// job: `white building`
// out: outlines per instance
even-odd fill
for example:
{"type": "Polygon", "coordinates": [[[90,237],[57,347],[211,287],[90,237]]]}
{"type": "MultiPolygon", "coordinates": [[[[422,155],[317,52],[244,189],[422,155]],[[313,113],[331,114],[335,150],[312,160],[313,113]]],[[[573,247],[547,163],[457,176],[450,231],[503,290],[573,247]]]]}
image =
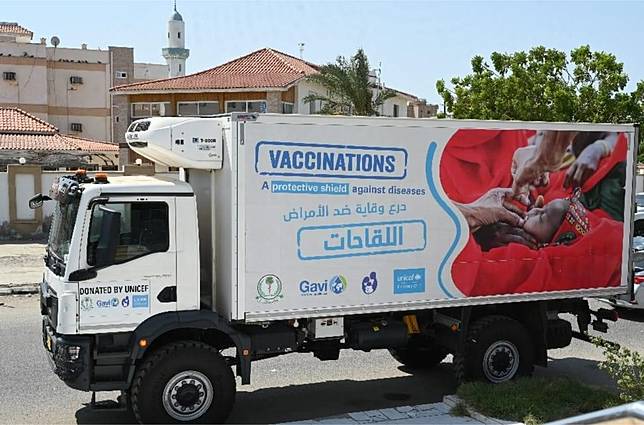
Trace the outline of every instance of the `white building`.
{"type": "Polygon", "coordinates": [[[167,66],[162,64],[134,64],[133,49],[124,47],[110,47],[106,50],[90,49],[84,44],[77,48],[60,47],[58,37],[52,37],[51,45],[47,45],[45,38],[41,38],[39,43],[32,43],[33,33],[15,23],[0,22],[0,107],[18,107],[55,126],[63,133],[100,140],[112,140],[111,116],[113,109],[108,89],[115,85],[168,77],[167,66]]]}
{"type": "Polygon", "coordinates": [[[182,17],[177,10],[175,1],[174,11],[167,24],[167,34],[168,46],[162,49],[162,55],[166,60],[168,67],[170,78],[185,75],[185,64],[189,54],[189,49],[185,49],[185,24],[182,17]]]}

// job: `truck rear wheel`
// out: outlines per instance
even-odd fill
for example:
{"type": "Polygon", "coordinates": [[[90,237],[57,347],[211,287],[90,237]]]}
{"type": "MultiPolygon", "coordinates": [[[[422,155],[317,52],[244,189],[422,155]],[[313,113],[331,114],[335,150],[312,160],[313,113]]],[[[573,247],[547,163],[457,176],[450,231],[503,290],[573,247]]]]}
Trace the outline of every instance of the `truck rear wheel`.
{"type": "Polygon", "coordinates": [[[181,341],[162,347],[145,360],[136,372],[131,390],[131,404],[137,421],[141,423],[219,423],[224,422],[231,410],[235,399],[236,385],[232,371],[223,358],[215,348],[197,341],[181,341]]]}
{"type": "Polygon", "coordinates": [[[493,383],[502,383],[519,376],[528,376],[532,374],[534,367],[534,347],[528,331],[520,322],[508,317],[495,315],[479,319],[470,326],[465,343],[464,351],[455,355],[454,362],[455,371],[458,382],[474,380],[481,380],[493,383]]]}
{"type": "Polygon", "coordinates": [[[442,362],[448,354],[447,350],[437,345],[429,339],[416,337],[410,340],[409,344],[405,347],[388,349],[395,360],[412,369],[426,369],[431,368],[442,362]]]}

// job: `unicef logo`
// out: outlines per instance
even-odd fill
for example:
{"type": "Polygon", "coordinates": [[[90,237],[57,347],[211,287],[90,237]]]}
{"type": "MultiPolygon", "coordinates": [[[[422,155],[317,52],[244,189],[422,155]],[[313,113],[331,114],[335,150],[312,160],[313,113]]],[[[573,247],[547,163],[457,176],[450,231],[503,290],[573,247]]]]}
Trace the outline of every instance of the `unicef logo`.
{"type": "Polygon", "coordinates": [[[335,294],[340,294],[344,292],[346,290],[347,286],[347,279],[342,275],[337,275],[335,276],[334,276],[329,280],[332,292],[335,294]]]}

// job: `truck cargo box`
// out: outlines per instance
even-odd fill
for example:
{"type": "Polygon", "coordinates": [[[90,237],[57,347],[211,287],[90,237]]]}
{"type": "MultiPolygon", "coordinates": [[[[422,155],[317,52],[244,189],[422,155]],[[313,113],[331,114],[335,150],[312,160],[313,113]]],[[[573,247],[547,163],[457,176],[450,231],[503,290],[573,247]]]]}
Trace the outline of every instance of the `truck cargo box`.
{"type": "Polygon", "coordinates": [[[636,151],[636,128],[631,125],[608,125],[340,117],[247,114],[211,118],[212,135],[222,133],[223,152],[209,155],[221,161],[221,170],[191,169],[188,178],[197,196],[201,234],[202,281],[211,286],[216,310],[230,320],[254,321],[329,316],[540,299],[625,294],[629,285],[634,158],[636,151]],[[467,221],[463,211],[476,211],[476,201],[492,189],[512,187],[512,158],[554,135],[571,138],[566,158],[530,191],[531,203],[543,195],[546,210],[532,209],[523,228],[540,241],[537,249],[509,241],[499,234],[514,231],[500,224],[480,226],[467,221]],[[599,143],[604,153],[597,167],[580,188],[564,187],[566,173],[587,145],[599,143]]]}

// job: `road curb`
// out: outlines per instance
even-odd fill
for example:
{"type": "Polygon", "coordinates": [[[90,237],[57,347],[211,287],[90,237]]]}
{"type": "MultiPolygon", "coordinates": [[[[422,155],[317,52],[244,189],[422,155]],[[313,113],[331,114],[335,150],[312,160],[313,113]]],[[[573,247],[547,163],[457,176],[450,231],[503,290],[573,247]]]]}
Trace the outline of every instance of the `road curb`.
{"type": "Polygon", "coordinates": [[[280,425],[316,425],[337,424],[346,425],[369,424],[381,425],[406,424],[423,424],[432,423],[462,425],[477,425],[481,424],[492,425],[523,425],[523,424],[492,418],[483,415],[468,406],[456,395],[448,395],[443,398],[443,402],[410,406],[404,406],[366,411],[349,413],[342,415],[284,423],[280,425]],[[468,414],[464,416],[456,416],[452,414],[452,409],[462,403],[467,407],[468,414]]]}
{"type": "Polygon", "coordinates": [[[5,295],[13,295],[30,294],[34,294],[38,292],[39,284],[37,283],[33,283],[29,284],[0,284],[0,296],[5,295]]]}
{"type": "Polygon", "coordinates": [[[452,409],[461,403],[465,407],[470,417],[484,424],[491,425],[524,425],[520,422],[505,421],[505,420],[489,417],[481,414],[475,410],[459,397],[456,395],[447,395],[443,397],[443,402],[452,409]]]}

